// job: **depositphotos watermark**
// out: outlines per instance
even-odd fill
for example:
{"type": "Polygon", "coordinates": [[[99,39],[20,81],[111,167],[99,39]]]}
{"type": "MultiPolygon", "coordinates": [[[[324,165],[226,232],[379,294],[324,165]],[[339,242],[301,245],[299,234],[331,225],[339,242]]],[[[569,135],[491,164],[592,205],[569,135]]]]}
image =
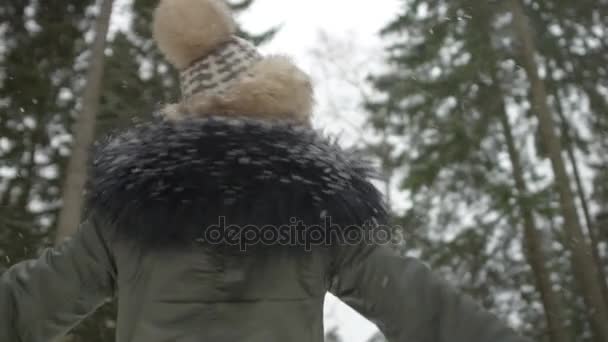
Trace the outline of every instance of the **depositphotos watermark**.
{"type": "Polygon", "coordinates": [[[291,218],[288,224],[278,226],[274,225],[243,225],[228,224],[225,217],[219,217],[218,224],[207,227],[201,237],[197,241],[205,244],[238,246],[242,252],[254,246],[271,246],[275,245],[284,246],[300,246],[309,252],[314,246],[353,245],[368,244],[375,245],[400,244],[403,240],[401,227],[385,226],[372,221],[359,225],[344,226],[332,223],[332,217],[326,216],[322,224],[308,225],[296,218],[291,218]]]}

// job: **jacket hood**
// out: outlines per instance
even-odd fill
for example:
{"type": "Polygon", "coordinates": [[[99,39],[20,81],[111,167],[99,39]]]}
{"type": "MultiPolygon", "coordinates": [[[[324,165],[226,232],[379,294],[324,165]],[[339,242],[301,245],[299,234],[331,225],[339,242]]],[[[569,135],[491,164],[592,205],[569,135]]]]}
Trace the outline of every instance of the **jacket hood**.
{"type": "Polygon", "coordinates": [[[96,145],[87,194],[87,208],[104,221],[119,238],[156,245],[197,239],[221,223],[235,227],[273,227],[300,222],[307,226],[331,223],[333,228],[345,229],[350,226],[362,227],[386,219],[386,209],[381,195],[370,182],[375,173],[359,155],[345,151],[310,128],[282,122],[276,122],[210,117],[177,121],[155,121],[142,124],[110,136],[96,145]]]}

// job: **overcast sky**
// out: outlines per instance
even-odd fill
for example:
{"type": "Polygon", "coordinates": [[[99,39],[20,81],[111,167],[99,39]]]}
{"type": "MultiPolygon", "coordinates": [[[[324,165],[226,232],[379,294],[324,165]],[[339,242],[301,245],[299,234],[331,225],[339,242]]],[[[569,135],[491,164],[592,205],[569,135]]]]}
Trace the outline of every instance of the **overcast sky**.
{"type": "Polygon", "coordinates": [[[303,57],[316,43],[316,38],[318,30],[324,30],[337,35],[344,35],[350,32],[356,32],[363,43],[373,43],[378,40],[377,33],[394,15],[398,8],[398,0],[359,1],[347,0],[257,0],[249,11],[240,16],[240,21],[250,30],[263,30],[278,24],[283,26],[281,30],[272,42],[262,49],[266,51],[292,54],[298,59],[303,57]]]}

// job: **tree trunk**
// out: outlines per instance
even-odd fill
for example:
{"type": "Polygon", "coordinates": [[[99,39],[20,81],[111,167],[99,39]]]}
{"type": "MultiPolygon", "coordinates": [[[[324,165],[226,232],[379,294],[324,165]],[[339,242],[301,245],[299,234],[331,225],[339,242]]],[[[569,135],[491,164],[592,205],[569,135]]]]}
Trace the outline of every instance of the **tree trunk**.
{"type": "MultiPolygon", "coordinates": [[[[559,87],[555,85],[554,95],[555,99],[556,109],[562,123],[561,127],[567,153],[573,172],[577,193],[580,200],[590,240],[594,258],[599,266],[599,275],[604,297],[608,306],[608,278],[603,267],[604,263],[599,253],[602,230],[597,228],[602,226],[591,217],[586,194],[583,187],[578,166],[572,145],[572,140],[570,126],[566,118],[559,91],[559,87]]],[[[574,82],[581,86],[581,90],[585,92],[589,98],[593,110],[597,113],[601,113],[607,110],[602,98],[596,94],[597,90],[589,86],[588,81],[584,76],[579,73],[574,73],[574,82]]],[[[565,60],[578,58],[569,51],[565,49],[555,56],[558,64],[563,66],[566,65],[565,60]]],[[[565,25],[563,20],[559,20],[559,25],[565,25]]],[[[603,231],[608,232],[608,230],[603,231]]]]}
{"type": "Polygon", "coordinates": [[[554,121],[547,100],[547,92],[543,81],[538,74],[538,68],[535,58],[535,48],[530,27],[520,0],[510,0],[509,4],[512,12],[514,28],[517,34],[516,41],[520,43],[523,63],[531,88],[531,99],[533,111],[538,118],[541,137],[543,143],[548,152],[552,166],[564,221],[564,227],[573,258],[573,268],[578,270],[580,286],[591,318],[592,329],[599,340],[608,342],[608,309],[605,304],[600,284],[597,279],[598,269],[582,230],[575,204],[568,174],[561,154],[562,148],[560,140],[556,134],[554,121]]]}
{"type": "Polygon", "coordinates": [[[532,211],[525,198],[528,192],[524,177],[519,154],[516,148],[511,127],[506,113],[503,106],[499,113],[504,136],[507,145],[517,192],[517,202],[523,221],[523,228],[524,236],[523,245],[527,260],[531,266],[537,289],[540,293],[545,312],[546,321],[551,342],[566,342],[573,341],[571,334],[565,325],[567,320],[563,309],[564,307],[558,294],[553,289],[550,278],[550,273],[546,266],[546,260],[548,259],[544,254],[542,248],[542,239],[537,228],[532,211]]]}
{"type": "Polygon", "coordinates": [[[570,330],[565,326],[566,316],[563,304],[557,292],[553,290],[549,271],[546,266],[547,258],[542,249],[542,238],[536,224],[532,210],[526,200],[528,192],[527,186],[524,176],[519,153],[516,147],[511,125],[509,121],[495,70],[492,70],[493,85],[496,89],[498,102],[495,109],[498,113],[509,155],[517,196],[517,204],[523,220],[523,249],[527,260],[531,267],[537,290],[540,294],[545,313],[546,322],[551,342],[568,342],[573,341],[570,330]]]}
{"type": "Polygon", "coordinates": [[[57,227],[56,243],[60,242],[75,231],[80,223],[83,206],[83,192],[87,176],[87,167],[90,147],[94,141],[96,121],[96,117],[100,101],[105,55],[106,40],[112,11],[113,0],[102,0],[99,14],[95,27],[95,38],[92,47],[87,81],[82,100],[82,110],[75,123],[73,130],[74,138],[72,146],[72,153],[68,165],[63,191],[63,206],[60,212],[57,227]]]}
{"type": "MultiPolygon", "coordinates": [[[[527,261],[531,268],[536,290],[539,292],[545,313],[546,324],[550,342],[566,342],[573,341],[572,333],[566,325],[567,317],[564,305],[559,295],[553,288],[549,271],[546,266],[546,260],[550,259],[544,254],[542,246],[542,236],[536,225],[532,208],[526,200],[528,192],[520,155],[516,145],[509,120],[496,66],[497,57],[491,52],[491,56],[487,56],[491,61],[489,65],[489,70],[496,102],[489,108],[498,114],[510,160],[517,198],[517,206],[522,217],[523,235],[522,247],[527,261]]],[[[489,33],[491,28],[490,21],[484,21],[486,43],[491,44],[492,40],[489,33]]],[[[490,13],[491,9],[485,8],[484,10],[490,13]]]]}
{"type": "Polygon", "coordinates": [[[561,128],[563,139],[568,157],[572,170],[575,181],[577,194],[580,201],[584,216],[589,238],[590,238],[592,255],[598,266],[598,280],[600,284],[606,305],[608,306],[608,278],[603,266],[604,264],[600,252],[600,239],[598,231],[591,216],[587,201],[587,197],[584,189],[572,143],[572,139],[570,133],[570,127],[566,119],[560,100],[559,94],[555,94],[555,98],[557,111],[562,123],[561,128]]]}

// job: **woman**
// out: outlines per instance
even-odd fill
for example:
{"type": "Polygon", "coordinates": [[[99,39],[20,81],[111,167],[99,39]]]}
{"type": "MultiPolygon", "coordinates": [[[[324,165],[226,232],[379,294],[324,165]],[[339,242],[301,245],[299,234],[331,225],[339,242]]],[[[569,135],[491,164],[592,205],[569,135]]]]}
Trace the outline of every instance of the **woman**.
{"type": "Polygon", "coordinates": [[[85,221],[74,236],[36,260],[17,264],[2,275],[0,286],[0,341],[43,342],[62,335],[111,297],[118,297],[117,342],[265,341],[323,341],[323,300],[328,290],[374,322],[391,341],[414,342],[480,341],[485,342],[519,342],[525,340],[431,273],[419,260],[397,256],[387,245],[376,239],[387,214],[380,195],[369,181],[371,173],[357,157],[324,140],[309,127],[313,93],[308,77],[283,56],[263,57],[249,43],[235,37],[235,25],[226,5],[219,0],[162,0],[157,10],[154,26],[156,40],[168,59],[181,71],[183,100],[163,110],[165,120],[143,124],[104,141],[95,154],[87,197],[88,208],[85,221]]]}

